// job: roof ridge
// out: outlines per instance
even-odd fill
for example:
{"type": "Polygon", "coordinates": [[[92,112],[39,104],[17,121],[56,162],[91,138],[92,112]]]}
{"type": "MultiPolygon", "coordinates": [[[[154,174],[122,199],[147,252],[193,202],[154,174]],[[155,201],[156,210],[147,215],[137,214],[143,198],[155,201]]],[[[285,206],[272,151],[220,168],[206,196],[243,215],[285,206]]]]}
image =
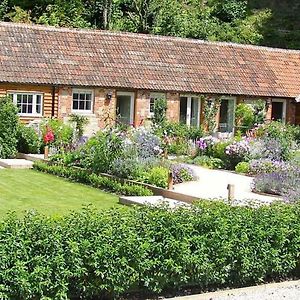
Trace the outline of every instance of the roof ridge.
{"type": "Polygon", "coordinates": [[[12,27],[16,27],[40,30],[45,31],[70,32],[84,33],[115,36],[126,36],[137,37],[147,39],[154,39],[166,41],[178,41],[187,42],[195,44],[202,44],[219,46],[224,47],[228,46],[233,47],[239,48],[250,49],[263,50],[272,52],[293,53],[300,55],[300,50],[279,48],[247,44],[241,44],[230,42],[210,41],[198,39],[180,37],[172,36],[165,36],[159,35],[138,33],[121,31],[103,30],[99,29],[87,28],[79,28],[59,27],[37,24],[20,23],[10,22],[0,22],[0,26],[12,27]]]}

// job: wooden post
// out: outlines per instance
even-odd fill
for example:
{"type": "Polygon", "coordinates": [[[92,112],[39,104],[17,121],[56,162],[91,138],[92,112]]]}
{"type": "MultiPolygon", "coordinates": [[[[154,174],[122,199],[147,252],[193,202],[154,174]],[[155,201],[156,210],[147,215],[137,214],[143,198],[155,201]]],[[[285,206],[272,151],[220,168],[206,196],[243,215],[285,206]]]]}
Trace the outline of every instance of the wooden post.
{"type": "Polygon", "coordinates": [[[44,148],[44,159],[48,159],[49,153],[49,147],[47,144],[44,148]]]}
{"type": "Polygon", "coordinates": [[[172,171],[170,170],[168,174],[168,189],[171,190],[173,189],[173,180],[172,171]]]}
{"type": "Polygon", "coordinates": [[[229,201],[233,201],[234,199],[235,189],[235,185],[231,184],[228,184],[227,188],[228,190],[228,199],[229,201]]]}

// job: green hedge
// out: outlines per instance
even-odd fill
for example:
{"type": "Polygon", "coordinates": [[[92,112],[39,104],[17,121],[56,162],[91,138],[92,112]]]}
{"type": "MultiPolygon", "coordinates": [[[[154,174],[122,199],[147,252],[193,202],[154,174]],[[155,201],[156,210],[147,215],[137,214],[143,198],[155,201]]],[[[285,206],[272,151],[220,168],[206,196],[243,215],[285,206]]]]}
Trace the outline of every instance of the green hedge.
{"type": "Polygon", "coordinates": [[[120,195],[135,196],[150,196],[154,193],[149,189],[137,184],[131,184],[121,183],[113,179],[91,173],[83,169],[58,165],[50,165],[44,162],[38,162],[34,163],[34,169],[47,173],[66,178],[70,180],[90,185],[96,188],[104,189],[109,191],[120,195]]]}
{"type": "Polygon", "coordinates": [[[266,281],[294,277],[299,277],[300,229],[300,205],[291,205],[277,204],[254,209],[243,207],[232,207],[220,202],[208,202],[204,201],[191,208],[180,208],[172,211],[162,208],[144,207],[127,210],[119,208],[97,211],[87,208],[80,212],[56,219],[32,214],[20,219],[12,215],[0,224],[0,299],[104,299],[111,299],[125,293],[162,293],[169,290],[175,291],[181,288],[194,287],[201,289],[249,285],[266,281]]]}

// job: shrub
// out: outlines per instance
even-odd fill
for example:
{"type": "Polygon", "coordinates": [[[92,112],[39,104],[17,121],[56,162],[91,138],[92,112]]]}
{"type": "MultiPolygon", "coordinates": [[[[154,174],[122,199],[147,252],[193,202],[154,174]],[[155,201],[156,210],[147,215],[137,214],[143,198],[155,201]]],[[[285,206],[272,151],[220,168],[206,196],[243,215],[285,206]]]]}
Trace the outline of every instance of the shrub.
{"type": "Polygon", "coordinates": [[[238,287],[287,278],[299,277],[300,227],[300,205],[273,204],[256,209],[245,207],[231,207],[220,202],[209,202],[203,201],[192,207],[169,210],[162,207],[138,207],[126,210],[119,208],[96,211],[88,208],[61,218],[47,218],[37,214],[28,214],[22,219],[18,219],[15,215],[11,215],[1,222],[0,228],[1,252],[0,261],[1,299],[113,299],[123,295],[127,298],[134,299],[137,291],[142,297],[148,293],[160,294],[171,290],[175,292],[188,288],[195,288],[199,291],[211,288],[238,287]]]}
{"type": "Polygon", "coordinates": [[[187,166],[183,164],[173,164],[172,166],[171,164],[171,169],[173,181],[174,184],[183,183],[181,182],[196,180],[196,175],[192,169],[187,166]]]}
{"type": "Polygon", "coordinates": [[[168,169],[164,167],[159,166],[151,169],[147,172],[147,178],[146,176],[145,182],[146,182],[155,186],[163,188],[167,188],[168,186],[168,175],[169,171],[168,169]]]}
{"type": "Polygon", "coordinates": [[[220,169],[224,167],[223,161],[217,158],[213,158],[208,156],[202,155],[203,156],[198,156],[193,159],[192,162],[194,164],[201,166],[206,167],[210,169],[220,169]]]}
{"type": "Polygon", "coordinates": [[[121,183],[116,180],[106,177],[91,173],[83,169],[68,167],[60,165],[49,165],[43,162],[35,162],[34,167],[36,170],[44,172],[62,177],[78,182],[90,185],[94,187],[104,189],[118,194],[132,196],[149,196],[153,195],[152,191],[140,185],[121,183]]]}
{"type": "Polygon", "coordinates": [[[250,164],[247,162],[239,162],[235,167],[235,171],[238,173],[245,174],[249,174],[250,172],[250,164]]]}
{"type": "Polygon", "coordinates": [[[262,192],[277,195],[282,195],[287,202],[294,202],[300,200],[300,190],[299,188],[300,184],[300,180],[299,176],[300,172],[300,167],[296,167],[290,169],[286,171],[280,171],[269,173],[262,173],[256,176],[253,181],[252,186],[253,190],[258,192],[262,192]]]}
{"type": "Polygon", "coordinates": [[[12,157],[16,154],[17,148],[17,134],[18,122],[17,107],[13,103],[11,97],[4,97],[0,99],[0,158],[8,158],[12,157]]]}
{"type": "Polygon", "coordinates": [[[94,137],[89,140],[80,150],[81,155],[82,159],[82,165],[86,168],[90,169],[94,172],[99,173],[105,173],[112,169],[111,168],[112,162],[119,157],[120,157],[123,149],[123,144],[121,136],[121,132],[113,129],[101,132],[100,132],[94,137]]]}
{"type": "Polygon", "coordinates": [[[76,138],[78,141],[83,136],[84,130],[84,128],[87,124],[88,126],[89,121],[88,117],[82,115],[74,114],[70,114],[69,119],[70,122],[75,124],[76,138]]]}
{"type": "Polygon", "coordinates": [[[270,159],[259,159],[257,160],[251,160],[250,163],[250,173],[254,175],[259,174],[265,173],[282,172],[286,172],[292,169],[292,168],[291,164],[283,161],[274,160],[270,159]]]}
{"type": "Polygon", "coordinates": [[[161,99],[156,99],[154,102],[154,110],[153,123],[157,125],[162,125],[166,120],[167,102],[167,100],[163,98],[159,98],[161,99]]]}
{"type": "Polygon", "coordinates": [[[234,169],[237,164],[247,159],[249,152],[250,147],[249,146],[249,141],[245,139],[240,141],[235,141],[227,146],[225,149],[225,154],[227,155],[227,159],[228,163],[227,167],[231,169],[234,169]]]}
{"type": "Polygon", "coordinates": [[[235,120],[236,128],[240,130],[243,133],[250,129],[254,126],[255,120],[254,111],[253,107],[249,104],[243,103],[241,103],[237,105],[235,112],[235,120]]]}
{"type": "Polygon", "coordinates": [[[42,145],[41,141],[38,135],[34,129],[30,127],[26,126],[22,124],[19,124],[17,134],[18,143],[17,144],[17,151],[21,153],[30,153],[34,154],[39,153],[42,145]]]}
{"type": "Polygon", "coordinates": [[[74,132],[73,128],[69,125],[64,123],[62,120],[56,119],[46,119],[42,121],[41,128],[42,134],[44,137],[46,133],[49,129],[54,135],[54,140],[51,144],[59,150],[61,149],[65,149],[69,150],[73,148],[74,136],[74,132]]]}

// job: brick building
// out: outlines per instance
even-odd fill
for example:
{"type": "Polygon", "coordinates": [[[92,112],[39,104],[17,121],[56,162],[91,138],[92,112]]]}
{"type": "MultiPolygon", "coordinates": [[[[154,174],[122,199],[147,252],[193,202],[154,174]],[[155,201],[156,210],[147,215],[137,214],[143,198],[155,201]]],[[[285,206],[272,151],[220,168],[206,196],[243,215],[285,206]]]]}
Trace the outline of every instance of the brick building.
{"type": "Polygon", "coordinates": [[[218,130],[232,132],[235,106],[241,101],[252,102],[262,98],[268,105],[268,118],[300,125],[300,104],[295,100],[300,93],[300,51],[289,50],[225,43],[214,43],[190,39],[105,31],[68,29],[1,22],[0,27],[0,96],[9,94],[19,108],[21,120],[27,122],[44,117],[57,117],[66,120],[70,113],[84,114],[90,118],[89,131],[94,131],[104,126],[106,122],[114,122],[118,114],[122,122],[138,126],[150,118],[153,112],[153,104],[156,99],[165,97],[168,104],[167,115],[170,120],[183,122],[189,125],[199,126],[203,120],[202,112],[203,106],[201,94],[211,98],[221,97],[222,101],[218,115],[218,130]]]}

